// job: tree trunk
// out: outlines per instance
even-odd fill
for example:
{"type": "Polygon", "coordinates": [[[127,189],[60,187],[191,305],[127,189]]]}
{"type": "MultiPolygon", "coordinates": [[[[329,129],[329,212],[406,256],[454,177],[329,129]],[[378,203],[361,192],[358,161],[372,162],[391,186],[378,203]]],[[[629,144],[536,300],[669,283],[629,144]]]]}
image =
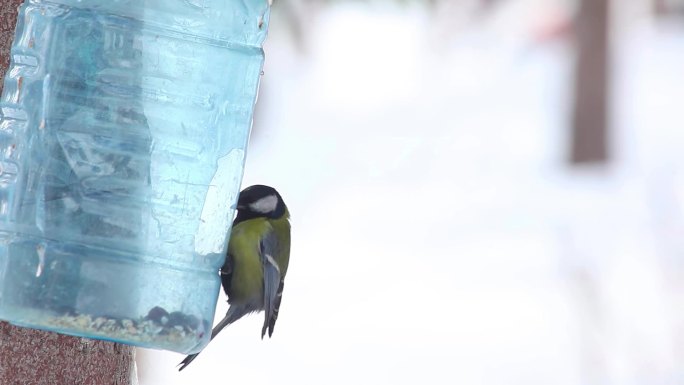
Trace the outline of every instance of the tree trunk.
{"type": "Polygon", "coordinates": [[[133,347],[109,342],[72,337],[49,332],[17,327],[0,321],[0,384],[9,385],[131,385],[133,366],[133,347]]]}
{"type": "MultiPolygon", "coordinates": [[[[132,347],[114,343],[67,336],[49,332],[17,327],[0,321],[0,385],[131,385],[135,378],[134,365],[134,353],[132,347]]],[[[14,34],[18,7],[22,0],[1,0],[0,5],[0,76],[3,80],[9,64],[9,53],[14,34]]]]}
{"type": "Polygon", "coordinates": [[[573,125],[571,152],[571,162],[575,164],[582,163],[602,163],[607,161],[609,157],[608,107],[609,95],[609,73],[608,69],[609,45],[609,0],[581,0],[579,14],[577,18],[578,47],[579,51],[576,69],[576,85],[574,98],[573,125]]]}

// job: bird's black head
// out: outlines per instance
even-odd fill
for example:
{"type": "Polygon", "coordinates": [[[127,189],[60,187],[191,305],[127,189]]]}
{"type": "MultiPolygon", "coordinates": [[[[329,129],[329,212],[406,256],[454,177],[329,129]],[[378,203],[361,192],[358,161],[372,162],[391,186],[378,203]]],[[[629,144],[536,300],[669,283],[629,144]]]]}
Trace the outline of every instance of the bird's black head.
{"type": "Polygon", "coordinates": [[[281,196],[274,188],[263,185],[253,185],[243,190],[240,194],[237,205],[238,214],[235,220],[235,223],[254,218],[263,217],[274,219],[281,218],[286,212],[286,206],[281,196]]]}

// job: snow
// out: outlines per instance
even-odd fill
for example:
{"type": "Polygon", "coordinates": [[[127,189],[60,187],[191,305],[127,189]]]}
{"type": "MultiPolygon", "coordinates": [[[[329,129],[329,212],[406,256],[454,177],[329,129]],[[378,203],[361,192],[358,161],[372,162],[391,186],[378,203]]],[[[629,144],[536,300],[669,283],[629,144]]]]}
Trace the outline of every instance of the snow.
{"type": "MultiPolygon", "coordinates": [[[[189,368],[178,374],[173,366],[183,358],[177,354],[138,350],[141,385],[250,383],[313,384],[385,383],[400,384],[672,384],[684,381],[680,363],[684,352],[683,266],[684,182],[680,101],[684,99],[684,31],[626,17],[615,33],[612,128],[615,159],[606,166],[572,168],[566,163],[574,50],[567,39],[537,40],[525,25],[512,24],[506,28],[473,25],[445,38],[444,25],[420,5],[393,6],[353,2],[324,8],[304,25],[304,43],[294,45],[275,14],[266,50],[267,60],[244,182],[276,185],[291,209],[293,226],[292,258],[278,326],[271,340],[259,341],[261,315],[253,316],[226,329],[189,368]]],[[[227,309],[222,302],[218,317],[227,309]]]]}

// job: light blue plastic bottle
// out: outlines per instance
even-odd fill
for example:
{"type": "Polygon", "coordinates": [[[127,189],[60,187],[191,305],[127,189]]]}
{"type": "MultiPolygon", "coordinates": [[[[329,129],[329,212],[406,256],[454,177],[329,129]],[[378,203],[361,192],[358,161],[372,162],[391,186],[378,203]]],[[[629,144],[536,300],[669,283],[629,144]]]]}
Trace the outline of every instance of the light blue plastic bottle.
{"type": "Polygon", "coordinates": [[[263,61],[262,45],[268,25],[269,0],[28,0],[21,7],[0,105],[0,318],[19,325],[185,353],[196,352],[208,342],[220,284],[217,272],[224,258],[235,202],[239,191],[247,144],[263,61]]]}

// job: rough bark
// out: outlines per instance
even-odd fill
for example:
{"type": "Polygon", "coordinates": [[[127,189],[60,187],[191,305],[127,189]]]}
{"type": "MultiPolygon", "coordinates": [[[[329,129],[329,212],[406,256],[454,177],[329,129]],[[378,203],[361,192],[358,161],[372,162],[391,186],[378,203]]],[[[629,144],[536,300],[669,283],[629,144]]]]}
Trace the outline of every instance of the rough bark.
{"type": "MultiPolygon", "coordinates": [[[[17,327],[0,321],[0,385],[130,385],[134,368],[134,353],[132,347],[114,343],[67,336],[49,332],[17,327]]],[[[17,9],[21,0],[1,0],[0,5],[0,79],[4,79],[9,63],[9,52],[13,37],[17,14],[17,9]]]]}
{"type": "Polygon", "coordinates": [[[67,336],[49,332],[17,327],[0,321],[0,384],[9,385],[130,385],[133,366],[133,351],[131,347],[114,343],[67,336]]]}
{"type": "MultiPolygon", "coordinates": [[[[14,28],[16,23],[17,11],[18,6],[21,4],[21,0],[2,0],[0,3],[0,79],[4,79],[5,73],[9,65],[9,53],[11,44],[13,40],[14,28]]],[[[2,82],[0,82],[0,91],[2,88],[2,82]]]]}

